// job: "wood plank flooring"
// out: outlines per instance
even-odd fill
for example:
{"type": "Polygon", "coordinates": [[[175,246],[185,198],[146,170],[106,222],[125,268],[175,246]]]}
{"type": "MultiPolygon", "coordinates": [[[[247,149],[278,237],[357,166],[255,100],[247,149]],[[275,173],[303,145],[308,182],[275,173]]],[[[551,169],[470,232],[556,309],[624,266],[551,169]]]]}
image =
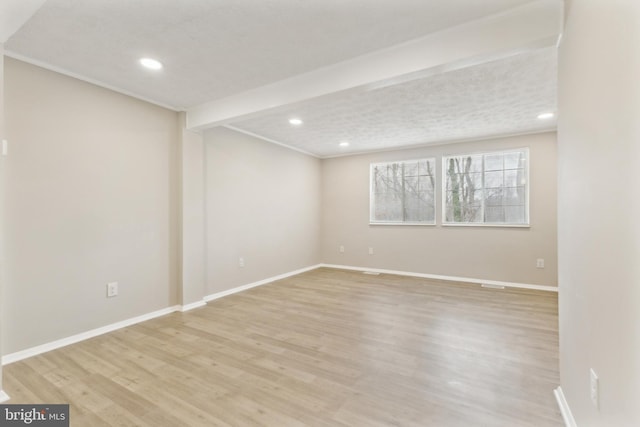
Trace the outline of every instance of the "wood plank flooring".
{"type": "Polygon", "coordinates": [[[484,289],[474,285],[388,275],[372,276],[354,272],[323,268],[210,302],[207,306],[185,313],[175,313],[5,366],[3,383],[12,403],[70,403],[72,427],[117,426],[438,426],[563,426],[552,392],[559,382],[558,367],[557,295],[551,292],[484,289]]]}

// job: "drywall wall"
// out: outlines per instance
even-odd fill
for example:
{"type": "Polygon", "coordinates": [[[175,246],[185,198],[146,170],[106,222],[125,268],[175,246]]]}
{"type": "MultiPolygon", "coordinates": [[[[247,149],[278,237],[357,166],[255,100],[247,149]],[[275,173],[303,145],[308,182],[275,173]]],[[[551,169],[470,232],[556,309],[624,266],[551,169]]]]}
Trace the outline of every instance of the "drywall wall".
{"type": "Polygon", "coordinates": [[[321,248],[323,262],[331,264],[397,270],[420,273],[553,286],[557,285],[556,248],[556,137],[555,132],[498,139],[461,143],[327,159],[322,164],[322,200],[323,214],[321,248]],[[460,227],[442,226],[440,196],[437,192],[437,226],[369,225],[369,163],[435,157],[439,178],[442,155],[523,147],[530,147],[530,228],[484,227],[460,227]],[[538,257],[545,259],[545,269],[535,268],[538,257]],[[373,247],[374,255],[368,255],[368,247],[373,247]],[[338,251],[341,245],[345,248],[344,254],[338,251]]]}
{"type": "Polygon", "coordinates": [[[205,256],[206,250],[205,239],[205,204],[204,181],[204,143],[202,133],[185,129],[185,113],[180,113],[181,137],[181,196],[182,200],[181,219],[181,271],[182,275],[180,304],[185,305],[201,302],[206,293],[206,285],[205,256]]]}
{"type": "Polygon", "coordinates": [[[204,135],[206,158],[206,185],[207,273],[208,293],[212,294],[319,263],[320,187],[320,160],[226,128],[217,128],[205,131],[204,135]],[[245,267],[238,266],[241,256],[244,260],[245,267]]]}
{"type": "MultiPolygon", "coordinates": [[[[4,259],[4,214],[4,157],[0,155],[0,357],[3,353],[2,335],[3,319],[3,306],[2,302],[4,298],[4,259]]],[[[5,137],[4,114],[4,45],[0,42],[0,143],[5,137]]],[[[2,372],[2,365],[0,362],[0,401],[4,400],[5,395],[3,391],[2,372]]]]}
{"type": "Polygon", "coordinates": [[[578,426],[627,427],[640,425],[640,212],[640,190],[638,186],[637,165],[640,157],[640,2],[633,0],[581,0],[571,2],[567,9],[565,30],[559,50],[559,117],[558,134],[559,204],[558,208],[560,361],[561,386],[578,426]],[[590,398],[590,367],[599,375],[599,406],[594,405],[590,398]]]}
{"type": "Polygon", "coordinates": [[[5,163],[6,189],[5,195],[6,263],[3,309],[3,352],[7,354],[177,304],[178,294],[178,194],[178,115],[174,112],[86,83],[9,58],[5,58],[5,114],[7,135],[11,143],[11,152],[5,163]],[[106,298],[107,282],[119,282],[119,297],[106,298]]]}

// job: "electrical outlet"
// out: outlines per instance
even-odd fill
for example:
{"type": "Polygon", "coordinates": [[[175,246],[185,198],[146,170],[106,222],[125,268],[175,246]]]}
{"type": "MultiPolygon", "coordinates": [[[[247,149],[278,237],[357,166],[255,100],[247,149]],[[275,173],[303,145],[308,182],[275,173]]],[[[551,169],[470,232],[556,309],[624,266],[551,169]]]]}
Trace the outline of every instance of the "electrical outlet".
{"type": "Polygon", "coordinates": [[[238,262],[238,266],[241,268],[245,267],[245,262],[243,257],[240,257],[238,262]]]}
{"type": "Polygon", "coordinates": [[[107,284],[107,297],[114,297],[118,295],[118,282],[112,282],[107,284]]]}
{"type": "Polygon", "coordinates": [[[590,396],[593,404],[597,409],[599,406],[599,378],[595,372],[591,367],[590,372],[590,396]]]}
{"type": "Polygon", "coordinates": [[[374,250],[373,247],[369,247],[368,249],[368,253],[369,255],[373,255],[374,254],[374,250]]]}
{"type": "Polygon", "coordinates": [[[544,268],[544,259],[537,259],[536,262],[536,268],[540,268],[540,269],[544,268]]]}
{"type": "Polygon", "coordinates": [[[340,253],[344,253],[345,251],[345,249],[343,245],[340,245],[339,247],[339,251],[340,253]]]}

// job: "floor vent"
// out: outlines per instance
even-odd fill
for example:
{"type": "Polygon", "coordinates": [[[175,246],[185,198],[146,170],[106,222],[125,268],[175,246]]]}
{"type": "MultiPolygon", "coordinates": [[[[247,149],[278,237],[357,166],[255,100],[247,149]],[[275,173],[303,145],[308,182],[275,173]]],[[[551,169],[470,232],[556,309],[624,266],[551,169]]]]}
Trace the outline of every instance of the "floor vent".
{"type": "Polygon", "coordinates": [[[364,271],[363,274],[370,275],[374,275],[376,276],[381,274],[378,272],[368,271],[364,271]]]}
{"type": "Polygon", "coordinates": [[[496,289],[505,289],[505,287],[500,285],[486,284],[481,284],[481,287],[485,288],[496,289]]]}

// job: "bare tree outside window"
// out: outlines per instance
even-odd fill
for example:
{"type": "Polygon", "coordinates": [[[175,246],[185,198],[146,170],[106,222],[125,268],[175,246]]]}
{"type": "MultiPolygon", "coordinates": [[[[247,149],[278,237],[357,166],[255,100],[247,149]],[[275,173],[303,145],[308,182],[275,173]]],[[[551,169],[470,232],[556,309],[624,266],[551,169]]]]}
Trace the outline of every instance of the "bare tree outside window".
{"type": "Polygon", "coordinates": [[[452,224],[461,223],[528,225],[527,177],[528,173],[528,149],[510,151],[467,155],[447,156],[443,158],[443,172],[445,185],[444,194],[444,222],[452,224]]]}
{"type": "Polygon", "coordinates": [[[371,203],[370,222],[375,223],[398,223],[435,224],[435,158],[418,160],[371,164],[371,203]]]}

